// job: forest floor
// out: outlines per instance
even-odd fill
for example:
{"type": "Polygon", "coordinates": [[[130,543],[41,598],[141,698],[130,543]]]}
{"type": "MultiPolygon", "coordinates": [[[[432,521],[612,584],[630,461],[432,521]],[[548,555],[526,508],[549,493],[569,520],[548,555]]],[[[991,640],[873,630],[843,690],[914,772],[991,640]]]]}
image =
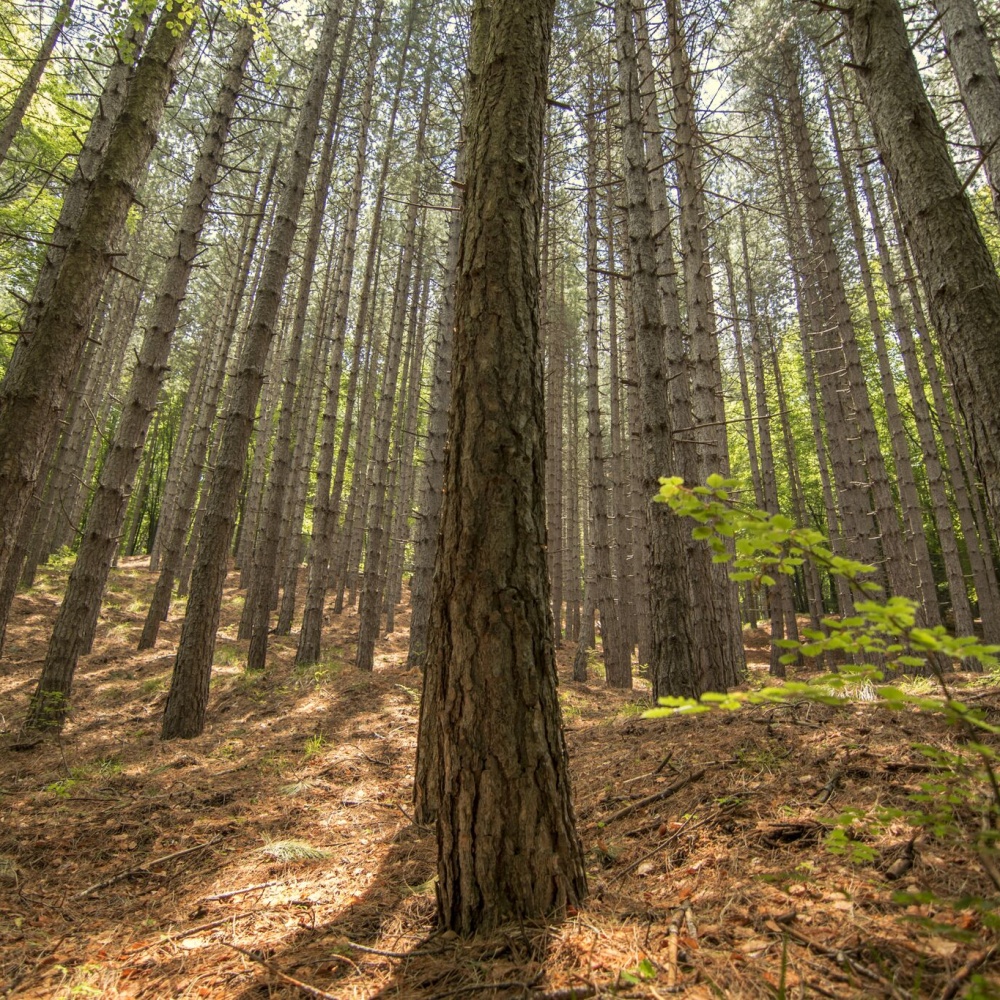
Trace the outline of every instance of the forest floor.
{"type": "MultiPolygon", "coordinates": [[[[134,652],[153,579],[141,560],[124,560],[112,577],[93,653],[80,662],[73,701],[78,707],[61,737],[34,742],[18,732],[67,574],[64,568],[44,569],[35,588],[16,599],[0,681],[0,995],[43,998],[290,997],[512,998],[611,995],[638,997],[951,997],[1000,995],[1000,939],[969,900],[993,893],[969,844],[975,813],[960,806],[958,827],[943,838],[924,835],[912,845],[912,867],[893,881],[889,875],[907,867],[911,832],[900,820],[879,833],[860,823],[855,836],[874,854],[865,864],[831,853],[823,843],[829,820],[848,808],[902,805],[935,771],[913,743],[948,746],[957,738],[933,714],[859,706],[756,707],[735,713],[644,720],[644,692],[610,692],[596,675],[588,685],[569,681],[572,643],[560,650],[561,693],[579,825],[587,856],[591,895],[580,911],[549,927],[519,927],[469,941],[434,933],[435,834],[409,819],[421,675],[405,668],[407,614],[380,646],[374,675],[351,667],[357,620],[349,613],[330,622],[325,663],[305,671],[293,667],[294,637],[273,638],[267,672],[249,677],[243,669],[246,648],[234,638],[242,599],[232,575],[226,593],[206,732],[199,739],[164,743],[157,738],[183,606],[175,605],[155,651],[134,652]]],[[[1000,716],[1000,691],[971,676],[955,681],[995,718],[1000,716]]],[[[766,634],[747,634],[753,674],[766,672],[766,634]]]]}

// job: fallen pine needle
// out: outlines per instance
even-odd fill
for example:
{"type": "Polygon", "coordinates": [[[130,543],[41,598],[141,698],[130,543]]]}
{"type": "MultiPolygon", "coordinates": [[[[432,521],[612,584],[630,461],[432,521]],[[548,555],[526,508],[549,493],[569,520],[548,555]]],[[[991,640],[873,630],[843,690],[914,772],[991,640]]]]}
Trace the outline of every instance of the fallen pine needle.
{"type": "Polygon", "coordinates": [[[307,994],[320,1000],[340,1000],[334,995],[296,979],[285,973],[269,961],[249,951],[229,942],[220,942],[226,946],[236,951],[252,961],[259,964],[272,974],[307,994]]]}
{"type": "Polygon", "coordinates": [[[670,797],[688,785],[700,780],[705,774],[707,769],[704,768],[680,780],[662,791],[653,794],[637,801],[625,807],[604,820],[599,821],[596,825],[605,827],[646,806],[670,797]]]}
{"type": "Polygon", "coordinates": [[[957,994],[966,979],[992,956],[996,950],[996,945],[981,952],[972,954],[959,970],[948,982],[940,995],[939,1000],[952,1000],[957,994]]]}
{"type": "Polygon", "coordinates": [[[213,840],[154,859],[139,867],[125,871],[101,881],[75,894],[75,898],[83,898],[103,888],[108,887],[126,879],[140,875],[149,876],[154,874],[149,870],[153,867],[168,861],[206,849],[220,842],[224,838],[218,835],[213,840]]]}
{"type": "Polygon", "coordinates": [[[282,884],[276,880],[242,888],[230,890],[212,895],[202,897],[202,901],[216,901],[225,900],[240,895],[282,884]]]}

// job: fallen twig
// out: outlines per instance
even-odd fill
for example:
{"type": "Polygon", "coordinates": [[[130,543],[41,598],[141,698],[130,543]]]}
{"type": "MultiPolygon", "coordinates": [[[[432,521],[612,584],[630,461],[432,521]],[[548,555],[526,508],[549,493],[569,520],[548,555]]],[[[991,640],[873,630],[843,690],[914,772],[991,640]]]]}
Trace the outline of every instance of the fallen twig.
{"type": "Polygon", "coordinates": [[[340,1000],[332,994],[296,979],[285,973],[272,963],[260,956],[229,942],[220,942],[226,946],[238,952],[255,963],[259,964],[274,975],[305,993],[320,1000],[340,1000]]]}
{"type": "Polygon", "coordinates": [[[449,949],[440,948],[417,950],[410,952],[395,952],[382,950],[362,945],[347,939],[346,945],[355,950],[368,954],[397,959],[405,959],[440,954],[449,949]]]}
{"type": "Polygon", "coordinates": [[[786,921],[780,928],[774,920],[768,920],[765,925],[773,932],[780,935],[787,934],[797,941],[818,953],[850,968],[852,972],[878,984],[893,997],[900,996],[893,983],[852,959],[844,950],[828,947],[817,942],[793,927],[786,921]]]}
{"type": "Polygon", "coordinates": [[[689,832],[706,824],[718,814],[714,812],[690,826],[695,814],[690,815],[679,828],[657,843],[655,847],[643,855],[633,863],[613,877],[612,881],[623,878],[640,866],[646,860],[665,848],[684,832],[689,832]]]}
{"type": "Polygon", "coordinates": [[[947,984],[937,1000],[951,1000],[955,997],[965,981],[973,972],[987,961],[996,952],[996,945],[981,952],[973,953],[947,984]]]}
{"type": "Polygon", "coordinates": [[[531,989],[533,983],[518,981],[507,981],[503,982],[494,982],[482,984],[472,984],[464,986],[439,994],[435,994],[432,1000],[441,1000],[464,993],[487,990],[520,989],[525,992],[531,989]]]}
{"type": "Polygon", "coordinates": [[[244,888],[229,890],[224,892],[202,897],[202,901],[218,901],[228,899],[232,897],[283,884],[278,881],[270,881],[268,882],[250,886],[244,888]]]}
{"type": "Polygon", "coordinates": [[[637,801],[621,809],[606,819],[599,821],[600,825],[607,826],[646,806],[670,797],[687,786],[701,779],[707,773],[705,768],[684,778],[665,789],[637,801]]]}
{"type": "Polygon", "coordinates": [[[206,849],[220,842],[224,837],[218,836],[211,841],[172,853],[150,861],[144,865],[137,868],[131,869],[101,881],[76,894],[73,898],[83,898],[100,889],[105,888],[129,878],[139,876],[150,876],[155,874],[149,869],[165,862],[206,849]]]}
{"type": "Polygon", "coordinates": [[[670,923],[669,930],[667,964],[667,991],[673,991],[677,984],[678,962],[679,924],[684,912],[679,910],[674,916],[670,923]]]}
{"type": "Polygon", "coordinates": [[[594,985],[588,984],[583,986],[564,988],[543,993],[534,993],[534,1000],[587,1000],[598,995],[602,990],[594,985]]]}
{"type": "Polygon", "coordinates": [[[253,910],[242,913],[229,915],[191,928],[166,935],[155,941],[150,941],[138,946],[132,946],[131,950],[138,952],[148,948],[157,947],[201,933],[232,922],[252,916],[260,911],[253,910]]]}

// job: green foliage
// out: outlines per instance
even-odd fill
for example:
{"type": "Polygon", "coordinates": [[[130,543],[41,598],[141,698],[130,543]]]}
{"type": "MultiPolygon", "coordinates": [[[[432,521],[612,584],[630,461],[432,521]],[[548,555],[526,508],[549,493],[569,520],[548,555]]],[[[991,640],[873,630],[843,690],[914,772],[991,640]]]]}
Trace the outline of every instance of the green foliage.
{"type": "MultiPolygon", "coordinates": [[[[729,492],[736,483],[713,474],[704,486],[686,488],[680,478],[661,479],[661,488],[655,499],[670,506],[674,512],[697,521],[691,537],[708,542],[715,562],[732,563],[731,578],[758,586],[774,586],[778,575],[791,575],[808,559],[830,574],[846,579],[858,595],[853,614],[842,618],[827,616],[819,629],[804,629],[805,641],[776,640],[788,652],[781,658],[786,664],[831,653],[854,660],[856,665],[822,679],[824,699],[852,684],[882,679],[885,668],[905,673],[914,669],[938,671],[940,662],[953,662],[972,658],[995,667],[999,647],[985,647],[973,636],[951,636],[943,626],[928,629],[917,624],[918,605],[908,598],[864,599],[880,592],[877,584],[865,578],[874,568],[835,554],[820,531],[796,526],[789,517],[753,509],[741,510],[732,502],[729,492]]],[[[922,699],[887,686],[879,691],[880,697],[900,708],[905,703],[931,711],[942,706],[940,699],[922,699]]],[[[812,687],[790,684],[776,690],[807,697],[812,687]]],[[[776,688],[754,693],[759,701],[774,700],[776,688]]],[[[731,696],[719,696],[721,707],[733,707],[731,696]]],[[[949,708],[950,713],[961,714],[962,708],[949,708]]]]}
{"type": "MultiPolygon", "coordinates": [[[[44,74],[0,173],[0,272],[5,276],[0,285],[0,376],[14,344],[6,335],[17,331],[22,301],[30,295],[60,208],[62,191],[69,176],[90,116],[86,104],[75,95],[80,88],[57,62],[51,63],[44,74]]],[[[29,68],[24,54],[36,52],[40,39],[24,11],[0,0],[0,11],[6,31],[0,32],[0,96],[0,121],[5,116],[29,68]]]]}
{"type": "MultiPolygon", "coordinates": [[[[692,537],[708,542],[715,561],[733,564],[732,577],[761,586],[774,586],[777,574],[791,574],[808,559],[830,573],[847,580],[858,597],[853,614],[841,619],[827,616],[821,629],[805,630],[805,641],[779,640],[786,664],[832,651],[853,661],[811,682],[790,682],[753,691],[704,694],[701,699],[665,698],[646,717],[715,710],[737,710],[746,705],[806,700],[838,705],[849,703],[860,685],[870,690],[874,702],[891,710],[915,710],[936,715],[958,730],[960,739],[950,747],[915,745],[931,766],[929,775],[908,798],[908,808],[878,806],[872,810],[846,809],[832,820],[827,848],[857,863],[872,863],[877,853],[866,840],[900,820],[919,832],[953,843],[962,843],[980,860],[983,870],[1000,891],[1000,778],[1000,754],[993,745],[1000,728],[986,720],[983,713],[952,696],[944,668],[970,658],[996,671],[999,647],[982,645],[974,636],[951,636],[943,627],[927,628],[917,625],[917,604],[905,598],[865,599],[879,588],[864,578],[873,568],[833,554],[821,532],[795,526],[787,517],[737,508],[729,494],[735,482],[713,474],[704,486],[687,488],[679,478],[662,479],[656,500],[696,522],[692,537]],[[926,687],[882,684],[885,667],[904,673],[915,668],[936,677],[936,694],[929,694],[926,687]]],[[[956,907],[983,909],[983,924],[1000,927],[992,906],[973,900],[959,900],[956,907]]]]}

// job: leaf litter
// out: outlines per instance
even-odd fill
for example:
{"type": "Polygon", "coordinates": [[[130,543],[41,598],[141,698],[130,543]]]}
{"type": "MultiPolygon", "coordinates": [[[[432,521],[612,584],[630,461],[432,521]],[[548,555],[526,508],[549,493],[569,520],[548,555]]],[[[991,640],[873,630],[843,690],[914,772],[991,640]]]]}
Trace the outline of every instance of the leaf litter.
{"type": "MultiPolygon", "coordinates": [[[[910,746],[956,738],[928,713],[889,713],[878,706],[755,708],[741,713],[645,720],[642,681],[631,694],[569,681],[574,647],[565,642],[557,655],[579,830],[587,853],[591,898],[559,924],[509,928],[468,941],[435,932],[435,834],[410,819],[421,675],[405,668],[408,612],[380,646],[374,675],[354,670],[355,613],[330,616],[323,662],[305,672],[294,667],[295,636],[273,638],[265,673],[245,674],[245,645],[234,638],[240,609],[234,575],[227,586],[206,732],[195,740],[162,743],[158,732],[183,606],[174,607],[156,650],[135,654],[143,603],[155,582],[140,560],[124,559],[114,573],[118,586],[136,598],[132,605],[104,610],[93,652],[78,664],[74,715],[59,739],[24,740],[17,728],[41,665],[66,570],[43,569],[37,589],[18,596],[12,613],[0,689],[0,995],[34,998],[297,997],[377,998],[528,997],[562,1000],[589,997],[950,997],[1000,995],[1000,940],[971,901],[996,895],[971,849],[956,838],[917,835],[902,823],[875,832],[860,824],[850,834],[868,850],[865,863],[832,854],[824,845],[832,819],[845,810],[905,804],[928,765],[910,746]]],[[[978,705],[1000,713],[1000,692],[969,676],[978,705]]],[[[766,634],[747,635],[752,670],[766,663],[766,634]]]]}

